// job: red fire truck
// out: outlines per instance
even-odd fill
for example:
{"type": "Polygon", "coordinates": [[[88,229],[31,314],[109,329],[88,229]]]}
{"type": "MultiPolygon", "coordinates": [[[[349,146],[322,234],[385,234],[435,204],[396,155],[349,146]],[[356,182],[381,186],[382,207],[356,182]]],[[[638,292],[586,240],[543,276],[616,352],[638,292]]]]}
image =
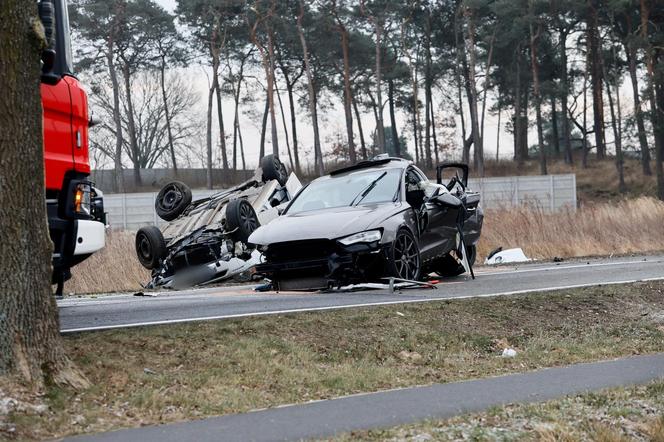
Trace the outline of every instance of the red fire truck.
{"type": "Polygon", "coordinates": [[[43,111],[43,122],[46,200],[50,235],[54,245],[53,258],[53,283],[57,285],[56,294],[61,296],[64,282],[71,277],[70,269],[105,246],[105,217],[102,194],[88,179],[90,174],[88,130],[91,124],[86,93],[75,76],[73,68],[68,13],[66,0],[40,0],[39,11],[49,45],[42,53],[42,80],[41,91],[43,111]]]}

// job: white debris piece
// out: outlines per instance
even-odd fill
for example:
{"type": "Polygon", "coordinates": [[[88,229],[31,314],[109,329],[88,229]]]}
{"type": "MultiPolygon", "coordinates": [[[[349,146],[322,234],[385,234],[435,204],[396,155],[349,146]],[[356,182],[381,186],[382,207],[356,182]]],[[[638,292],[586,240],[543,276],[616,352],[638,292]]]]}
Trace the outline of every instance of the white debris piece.
{"type": "Polygon", "coordinates": [[[516,356],[517,354],[516,350],[515,350],[511,348],[505,348],[502,353],[502,357],[505,358],[512,358],[516,356]]]}
{"type": "Polygon", "coordinates": [[[500,251],[494,254],[488,258],[485,262],[486,265],[494,265],[498,264],[509,263],[525,262],[532,261],[525,254],[521,248],[514,248],[500,251]]]}

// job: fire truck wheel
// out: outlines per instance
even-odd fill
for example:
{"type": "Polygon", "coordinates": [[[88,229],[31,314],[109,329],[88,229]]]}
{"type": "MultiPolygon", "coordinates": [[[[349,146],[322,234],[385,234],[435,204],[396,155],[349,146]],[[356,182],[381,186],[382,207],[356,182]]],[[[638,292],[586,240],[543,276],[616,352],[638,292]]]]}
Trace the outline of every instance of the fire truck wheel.
{"type": "Polygon", "coordinates": [[[167,253],[166,243],[160,230],[155,226],[147,226],[140,228],[136,235],[135,248],[140,263],[147,269],[151,270],[159,266],[161,259],[165,257],[167,253]]]}
{"type": "Polygon", "coordinates": [[[191,203],[192,199],[191,189],[184,183],[178,181],[174,181],[165,185],[159,192],[155,201],[155,208],[158,215],[165,221],[172,221],[182,214],[191,203]]]}

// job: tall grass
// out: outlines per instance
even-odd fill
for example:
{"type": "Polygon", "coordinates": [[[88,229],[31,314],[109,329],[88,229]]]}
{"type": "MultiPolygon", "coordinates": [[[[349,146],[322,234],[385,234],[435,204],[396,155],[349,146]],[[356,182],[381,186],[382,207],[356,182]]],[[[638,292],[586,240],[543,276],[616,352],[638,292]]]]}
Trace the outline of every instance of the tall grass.
{"type": "MultiPolygon", "coordinates": [[[[640,198],[611,203],[587,205],[575,211],[570,210],[550,213],[538,208],[526,207],[486,211],[483,231],[479,246],[478,262],[482,262],[490,251],[500,246],[504,248],[521,247],[529,257],[539,259],[551,259],[555,257],[572,257],[664,251],[664,203],[649,197],[640,198]]],[[[150,275],[138,262],[134,249],[134,232],[113,231],[109,233],[105,249],[73,269],[73,278],[64,286],[67,292],[84,293],[140,290],[142,284],[149,280],[150,275]]]]}

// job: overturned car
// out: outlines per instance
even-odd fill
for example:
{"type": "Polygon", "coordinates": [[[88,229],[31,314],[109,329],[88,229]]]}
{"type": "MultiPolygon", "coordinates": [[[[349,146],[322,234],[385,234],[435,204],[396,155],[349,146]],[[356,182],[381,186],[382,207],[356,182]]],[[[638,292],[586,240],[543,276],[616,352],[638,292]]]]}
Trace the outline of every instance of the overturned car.
{"type": "Polygon", "coordinates": [[[272,155],[263,157],[252,178],[230,189],[224,190],[205,198],[192,201],[192,191],[183,183],[175,181],[164,186],[158,194],[155,203],[156,212],[161,218],[169,223],[162,227],[148,226],[142,228],[136,233],[135,247],[139,261],[146,268],[152,271],[152,278],[145,288],[165,287],[170,288],[181,288],[228,279],[240,275],[254,267],[260,260],[260,253],[248,244],[248,238],[254,230],[279,216],[279,206],[288,202],[302,186],[294,174],[288,175],[282,163],[272,155]]]}
{"type": "Polygon", "coordinates": [[[410,162],[402,159],[382,157],[339,170],[317,179],[301,190],[277,220],[252,232],[248,240],[264,254],[263,262],[256,266],[256,272],[270,278],[276,290],[315,290],[390,277],[411,281],[421,279],[426,273],[433,272],[446,276],[455,276],[472,269],[483,221],[483,213],[479,204],[480,194],[467,190],[468,166],[452,162],[437,167],[437,183],[430,182],[422,172],[410,162]],[[443,184],[443,174],[450,169],[457,172],[443,184]]]}

